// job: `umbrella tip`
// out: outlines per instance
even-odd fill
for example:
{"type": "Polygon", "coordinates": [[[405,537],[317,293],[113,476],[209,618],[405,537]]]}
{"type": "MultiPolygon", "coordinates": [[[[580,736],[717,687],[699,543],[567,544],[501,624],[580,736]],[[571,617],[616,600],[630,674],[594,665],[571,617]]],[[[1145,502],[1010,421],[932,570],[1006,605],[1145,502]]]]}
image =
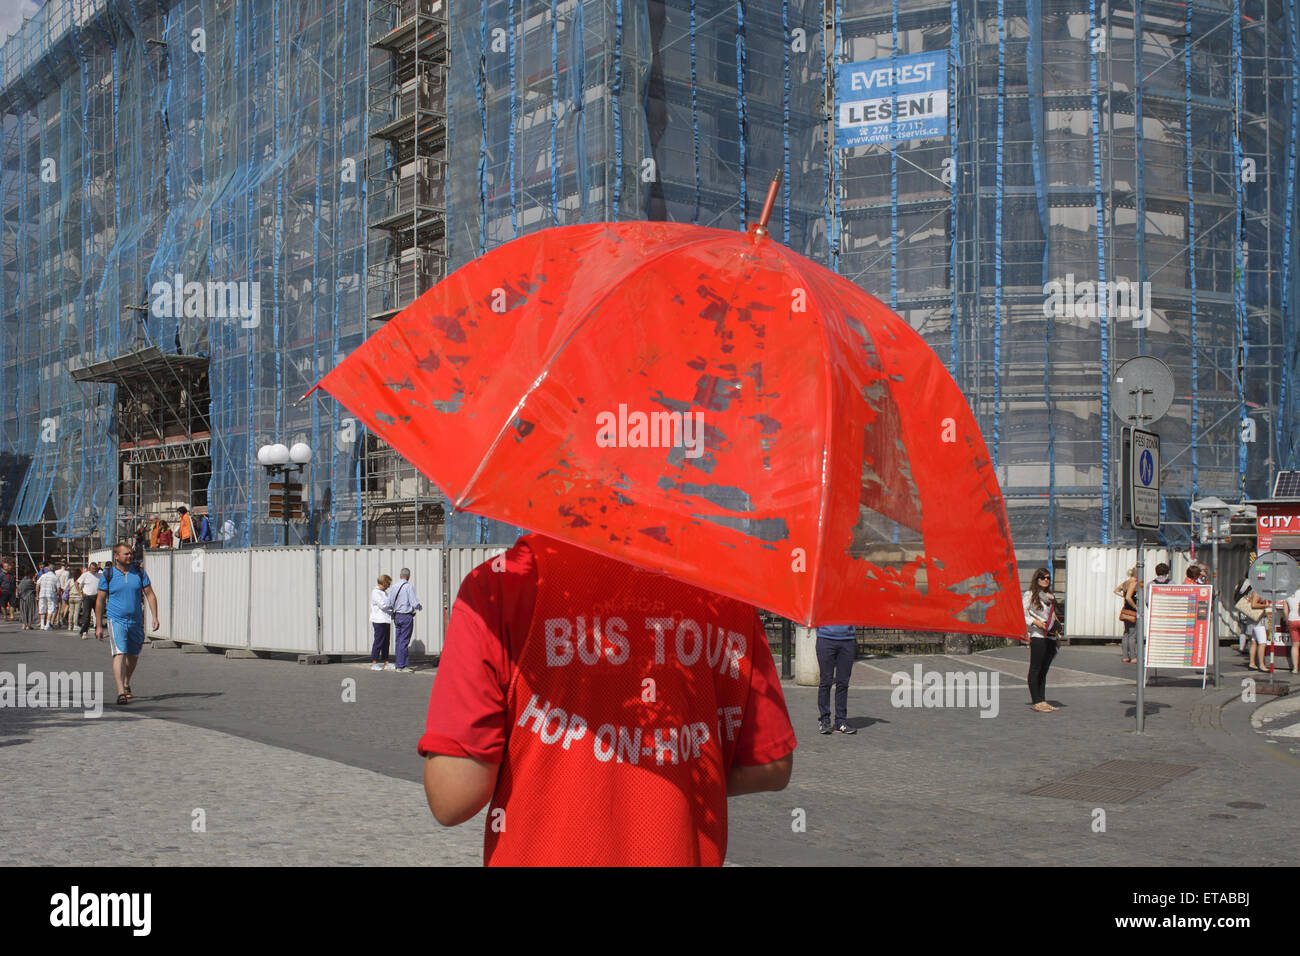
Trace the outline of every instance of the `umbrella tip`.
{"type": "Polygon", "coordinates": [[[777,196],[783,177],[783,170],[778,170],[770,183],[765,200],[756,229],[754,230],[756,239],[768,234],[768,223],[776,201],[777,196]]]}

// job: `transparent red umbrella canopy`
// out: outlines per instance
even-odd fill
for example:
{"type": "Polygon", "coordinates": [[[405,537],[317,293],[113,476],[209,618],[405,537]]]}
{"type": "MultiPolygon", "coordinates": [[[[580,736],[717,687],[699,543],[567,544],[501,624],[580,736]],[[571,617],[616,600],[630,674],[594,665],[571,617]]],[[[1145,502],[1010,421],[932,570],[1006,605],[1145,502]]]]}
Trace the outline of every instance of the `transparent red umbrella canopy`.
{"type": "Polygon", "coordinates": [[[967,402],[935,354],[905,322],[853,284],[758,232],[742,233],[672,223],[622,222],[551,228],[516,239],[457,270],[385,325],[318,383],[440,488],[454,507],[540,532],[768,609],[806,625],[835,623],[1025,637],[1013,551],[995,471],[967,402]]]}

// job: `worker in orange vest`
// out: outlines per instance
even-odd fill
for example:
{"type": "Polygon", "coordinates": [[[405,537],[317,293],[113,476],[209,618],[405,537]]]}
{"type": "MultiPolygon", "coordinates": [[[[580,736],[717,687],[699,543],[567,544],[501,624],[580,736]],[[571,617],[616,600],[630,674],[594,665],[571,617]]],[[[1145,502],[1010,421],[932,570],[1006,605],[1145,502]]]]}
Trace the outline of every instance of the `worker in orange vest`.
{"type": "Polygon", "coordinates": [[[194,539],[192,522],[186,507],[182,506],[177,510],[180,516],[178,524],[177,535],[181,544],[184,545],[192,543],[194,539]]]}

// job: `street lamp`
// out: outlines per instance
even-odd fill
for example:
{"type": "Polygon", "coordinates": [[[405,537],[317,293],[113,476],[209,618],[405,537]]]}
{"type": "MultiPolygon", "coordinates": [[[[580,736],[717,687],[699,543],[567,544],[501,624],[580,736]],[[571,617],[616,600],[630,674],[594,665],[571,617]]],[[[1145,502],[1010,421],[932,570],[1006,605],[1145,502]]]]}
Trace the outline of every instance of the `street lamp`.
{"type": "Polygon", "coordinates": [[[279,479],[284,485],[281,508],[284,531],[284,545],[288,545],[289,529],[289,518],[292,510],[288,485],[288,476],[292,473],[301,473],[306,465],[312,460],[312,448],[304,442],[297,442],[291,448],[281,443],[264,445],[257,451],[257,459],[272,480],[279,479]]]}

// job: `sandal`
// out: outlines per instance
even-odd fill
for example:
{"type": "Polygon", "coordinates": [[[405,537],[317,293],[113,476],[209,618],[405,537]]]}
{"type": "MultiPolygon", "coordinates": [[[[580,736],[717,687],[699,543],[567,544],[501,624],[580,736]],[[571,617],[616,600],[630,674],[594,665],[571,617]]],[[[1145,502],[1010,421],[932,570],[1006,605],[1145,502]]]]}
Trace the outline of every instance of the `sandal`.
{"type": "Polygon", "coordinates": [[[127,694],[123,693],[118,695],[117,700],[117,705],[122,706],[129,704],[130,698],[127,694]]]}

